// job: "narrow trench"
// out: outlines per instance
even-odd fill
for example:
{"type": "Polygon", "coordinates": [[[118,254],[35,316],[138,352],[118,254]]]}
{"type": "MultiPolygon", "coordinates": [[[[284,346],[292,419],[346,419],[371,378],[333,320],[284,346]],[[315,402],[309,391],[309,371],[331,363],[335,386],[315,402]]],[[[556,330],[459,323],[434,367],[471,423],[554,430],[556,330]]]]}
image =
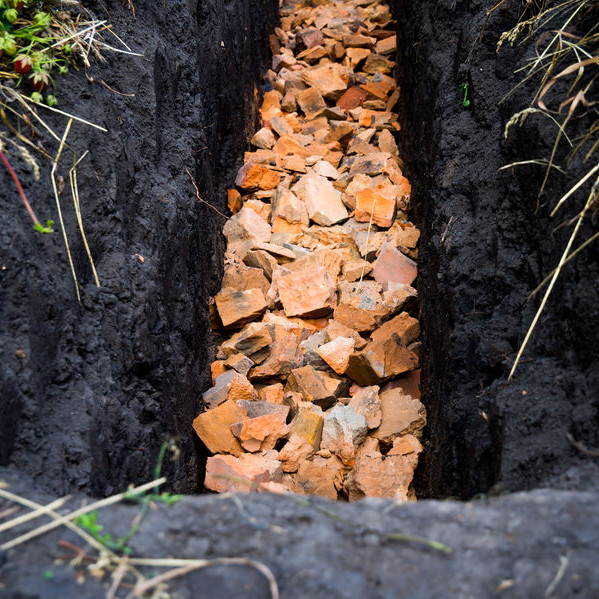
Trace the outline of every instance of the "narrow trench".
{"type": "Polygon", "coordinates": [[[373,1],[351,0],[332,4],[285,5],[281,10],[281,23],[271,38],[272,68],[266,73],[263,100],[260,111],[261,127],[255,133],[227,201],[232,215],[222,230],[227,243],[223,284],[210,305],[212,326],[219,340],[211,367],[213,386],[203,394],[203,411],[192,424],[207,452],[205,488],[211,491],[289,491],[351,501],[370,496],[416,499],[412,483],[422,448],[421,440],[427,413],[420,399],[420,360],[422,355],[416,286],[419,230],[411,221],[410,186],[397,145],[399,88],[395,79],[396,26],[389,6],[373,1]]]}

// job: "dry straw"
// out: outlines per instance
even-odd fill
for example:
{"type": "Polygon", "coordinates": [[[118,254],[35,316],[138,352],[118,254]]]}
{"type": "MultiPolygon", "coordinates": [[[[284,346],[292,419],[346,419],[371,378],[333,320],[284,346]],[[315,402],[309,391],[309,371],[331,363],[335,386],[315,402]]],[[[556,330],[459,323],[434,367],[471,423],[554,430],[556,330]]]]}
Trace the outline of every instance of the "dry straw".
{"type": "MultiPolygon", "coordinates": [[[[165,583],[199,569],[216,566],[245,566],[257,570],[267,580],[271,599],[279,599],[278,585],[272,571],[266,566],[258,561],[246,558],[187,559],[169,558],[152,559],[148,558],[133,558],[117,555],[100,541],[73,522],[81,516],[145,493],[165,483],[166,478],[160,478],[151,482],[82,507],[65,515],[58,514],[55,510],[61,507],[68,501],[69,497],[60,498],[46,505],[42,505],[0,487],[0,497],[33,510],[30,513],[20,516],[0,525],[0,533],[43,516],[50,516],[51,521],[0,545],[0,551],[7,551],[61,526],[65,526],[99,552],[99,558],[89,567],[91,571],[98,573],[108,569],[112,570],[112,582],[107,594],[107,599],[114,599],[127,574],[134,575],[136,582],[127,597],[131,599],[145,597],[149,592],[166,591],[165,583]],[[167,572],[148,578],[141,573],[138,567],[169,568],[167,572]]],[[[79,556],[77,562],[86,554],[82,551],[79,556]]]]}
{"type": "Polygon", "coordinates": [[[522,79],[501,102],[526,82],[535,77],[540,78],[530,107],[515,113],[508,121],[503,134],[507,137],[511,128],[523,125],[527,119],[539,115],[549,118],[558,127],[548,158],[541,158],[511,163],[499,170],[520,166],[543,166],[544,174],[537,198],[537,212],[543,207],[542,199],[547,193],[549,177],[553,171],[567,176],[567,167],[584,147],[590,146],[581,164],[588,164],[586,173],[563,194],[550,211],[550,216],[555,217],[560,209],[568,205],[577,213],[574,218],[564,217],[564,224],[574,225],[558,264],[529,296],[534,297],[544,286],[548,286],[516,357],[509,376],[511,380],[564,266],[599,237],[596,233],[574,250],[573,245],[585,219],[598,208],[599,161],[593,161],[594,153],[599,145],[599,123],[595,120],[587,130],[573,140],[567,132],[580,117],[596,113],[595,106],[598,102],[592,94],[599,77],[599,18],[586,19],[591,25],[585,25],[584,17],[597,16],[597,3],[590,0],[567,0],[563,2],[543,4],[537,14],[521,22],[501,36],[497,51],[506,41],[513,45],[522,33],[528,32],[523,41],[535,40],[534,53],[516,72],[524,74],[522,79]],[[549,94],[559,82],[569,84],[560,87],[557,110],[549,107],[549,94]],[[558,152],[564,140],[570,149],[565,165],[558,164],[558,152]],[[573,203],[586,188],[586,202],[573,203]]]}

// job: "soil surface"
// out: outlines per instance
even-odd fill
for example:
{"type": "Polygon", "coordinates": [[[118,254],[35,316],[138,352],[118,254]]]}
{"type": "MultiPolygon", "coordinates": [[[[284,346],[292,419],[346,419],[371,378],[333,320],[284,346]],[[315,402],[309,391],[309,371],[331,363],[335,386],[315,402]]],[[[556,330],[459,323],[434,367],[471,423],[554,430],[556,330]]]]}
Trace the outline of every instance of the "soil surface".
{"type": "MultiPolygon", "coordinates": [[[[591,598],[599,594],[599,572],[596,566],[599,553],[599,517],[596,493],[538,490],[485,501],[467,503],[430,501],[400,504],[372,498],[351,504],[313,497],[310,505],[298,505],[299,497],[249,494],[190,497],[174,505],[150,511],[130,544],[135,556],[194,558],[244,557],[259,561],[271,569],[283,598],[330,597],[335,599],[409,597],[429,599],[498,597],[511,599],[536,597],[591,598]],[[452,550],[448,555],[423,544],[387,539],[390,533],[413,535],[442,542],[452,550]]],[[[84,584],[77,584],[75,569],[69,565],[53,563],[53,559],[74,555],[56,544],[60,540],[82,545],[71,532],[59,529],[0,555],[0,581],[6,584],[0,595],[7,598],[49,599],[69,597],[105,599],[110,580],[97,581],[83,568],[84,584]]],[[[207,567],[169,582],[172,598],[267,599],[271,597],[263,575],[250,567],[232,565],[207,567]]],[[[125,534],[140,506],[120,505],[98,511],[98,521],[105,527],[103,533],[125,534]]],[[[15,480],[14,491],[29,492],[30,485],[15,480]]],[[[148,577],[166,570],[152,572],[144,572],[148,577]]],[[[125,588],[117,596],[126,596],[125,588]]]]}
{"type": "MultiPolygon", "coordinates": [[[[520,80],[512,73],[534,51],[531,44],[495,52],[500,35],[517,23],[520,2],[508,2],[492,15],[479,42],[489,4],[483,1],[399,2],[395,3],[399,21],[402,145],[407,175],[413,183],[412,205],[422,233],[419,264],[419,289],[422,305],[421,320],[426,351],[423,366],[423,396],[428,415],[428,447],[418,473],[418,496],[457,496],[466,498],[495,486],[510,491],[546,486],[567,489],[599,488],[599,461],[572,447],[566,433],[590,448],[599,447],[599,348],[595,326],[599,313],[599,287],[588,282],[599,280],[599,252],[592,245],[564,269],[511,385],[506,384],[509,371],[542,297],[528,302],[527,296],[557,264],[571,232],[571,226],[557,227],[577,215],[578,206],[551,220],[547,214],[564,191],[587,171],[574,161],[567,178],[551,176],[539,215],[534,213],[544,168],[497,171],[511,162],[549,156],[556,129],[547,119],[529,118],[524,128],[513,127],[506,141],[503,128],[513,114],[529,105],[536,88],[524,85],[503,104],[497,104],[520,80]],[[469,84],[470,109],[462,108],[461,83],[469,84]]],[[[580,232],[579,244],[598,230],[587,224],[580,232]]]]}
{"type": "MultiPolygon", "coordinates": [[[[279,16],[275,0],[197,3],[169,0],[166,10],[160,2],[135,0],[136,17],[118,0],[85,2],[98,18],[107,18],[131,48],[144,53],[143,58],[106,53],[107,64],[94,66],[87,74],[72,72],[58,82],[59,107],[108,128],[108,134],[75,123],[67,141],[80,153],[91,151],[78,170],[83,219],[102,287],[96,289],[77,228],[68,190],[68,157],[59,172],[67,182],[62,199],[75,265],[81,286],[82,304],[78,305],[60,230],[44,237],[34,231],[6,170],[0,169],[1,202],[5,225],[0,236],[0,333],[2,416],[0,423],[0,464],[10,464],[33,477],[36,484],[61,495],[78,488],[94,495],[111,494],[132,482],[150,479],[162,440],[175,436],[182,456],[169,475],[179,490],[198,491],[200,472],[190,423],[199,409],[199,396],[210,384],[208,365],[209,326],[206,298],[217,291],[222,271],[222,216],[198,200],[184,166],[194,175],[203,201],[226,211],[226,187],[232,183],[250,133],[255,129],[261,78],[269,55],[268,37],[279,16]]],[[[20,159],[12,160],[40,219],[52,218],[58,223],[47,163],[38,185],[20,159]]],[[[46,113],[49,124],[62,134],[67,119],[46,113]]],[[[57,145],[47,145],[53,155],[57,145]]]]}

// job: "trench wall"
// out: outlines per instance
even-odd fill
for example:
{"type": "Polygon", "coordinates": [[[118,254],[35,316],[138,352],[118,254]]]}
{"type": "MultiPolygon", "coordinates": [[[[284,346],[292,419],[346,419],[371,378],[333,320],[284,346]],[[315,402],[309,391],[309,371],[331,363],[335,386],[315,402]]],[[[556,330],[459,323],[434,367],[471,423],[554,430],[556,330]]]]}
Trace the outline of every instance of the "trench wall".
{"type": "MultiPolygon", "coordinates": [[[[82,294],[82,305],[77,303],[60,232],[47,237],[34,234],[6,172],[0,171],[0,200],[5,224],[0,233],[0,384],[3,413],[0,422],[0,464],[14,467],[57,495],[75,489],[99,496],[152,477],[156,456],[164,438],[173,435],[181,451],[181,461],[165,468],[178,491],[197,492],[203,474],[189,424],[198,411],[200,393],[207,387],[210,335],[206,299],[218,289],[222,259],[222,216],[197,198],[183,166],[188,165],[204,201],[225,212],[225,188],[231,184],[249,133],[255,129],[260,80],[268,61],[268,34],[278,19],[275,0],[167,1],[167,11],[159,3],[136,0],[136,19],[116,0],[88,2],[89,8],[102,18],[107,14],[133,49],[143,48],[144,58],[107,55],[108,63],[59,81],[59,105],[109,129],[107,134],[75,124],[68,141],[78,153],[91,152],[79,169],[84,221],[102,285],[95,288],[71,210],[64,208],[82,294]]],[[[483,0],[414,3],[394,0],[399,29],[398,71],[401,87],[402,150],[413,191],[414,219],[422,230],[419,271],[424,351],[422,380],[429,418],[425,454],[416,479],[419,497],[473,496],[501,482],[508,491],[543,485],[588,489],[598,482],[596,463],[573,449],[566,437],[567,431],[590,447],[599,447],[599,348],[592,324],[599,320],[598,295],[599,255],[587,250],[558,285],[513,386],[505,384],[509,367],[537,307],[525,297],[556,263],[568,231],[533,210],[541,174],[496,171],[507,162],[537,157],[549,148],[546,126],[533,121],[505,142],[502,138],[505,121],[529,101],[530,89],[523,88],[502,106],[496,103],[514,84],[513,66],[530,48],[494,52],[498,36],[517,21],[519,2],[510,2],[491,16],[481,41],[474,46],[489,7],[483,0]],[[471,108],[461,106],[460,83],[469,83],[471,108]]],[[[47,164],[37,184],[23,163],[14,163],[40,219],[56,218],[47,164]]],[[[67,122],[49,114],[47,120],[60,133],[67,122]]],[[[555,198],[566,183],[552,178],[550,188],[555,198]]]]}
{"type": "MultiPolygon", "coordinates": [[[[595,247],[580,255],[559,280],[512,384],[507,384],[509,369],[541,299],[527,301],[528,294],[556,265],[572,229],[563,225],[579,211],[576,204],[559,219],[548,218],[549,209],[564,190],[586,172],[586,167],[573,161],[565,178],[552,176],[539,213],[534,212],[544,169],[497,171],[506,163],[549,156],[555,133],[544,119],[530,119],[504,139],[504,127],[512,114],[528,106],[536,88],[525,84],[503,102],[499,102],[518,82],[513,70],[535,51],[532,44],[504,48],[497,55],[496,45],[501,33],[512,28],[519,18],[520,2],[507,2],[486,21],[488,2],[413,2],[397,0],[394,4],[398,21],[398,74],[402,90],[400,116],[402,127],[400,139],[408,176],[413,186],[414,219],[422,231],[419,259],[420,320],[426,349],[423,361],[423,398],[428,414],[425,451],[415,480],[418,497],[468,497],[491,490],[513,491],[543,486],[586,489],[596,487],[597,462],[575,450],[567,440],[567,432],[590,447],[599,446],[598,347],[595,341],[598,291],[590,282],[599,279],[599,255],[595,247]],[[468,84],[470,107],[462,107],[461,84],[468,84]]],[[[588,223],[581,232],[580,242],[594,233],[598,225],[588,223]]]]}
{"type": "MultiPolygon", "coordinates": [[[[218,287],[222,266],[222,216],[205,204],[226,212],[226,187],[231,185],[250,132],[255,129],[261,78],[269,55],[268,37],[278,18],[277,0],[166,1],[135,0],[135,19],[120,0],[86,2],[97,18],[108,18],[122,38],[143,58],[106,53],[106,63],[58,80],[59,108],[82,116],[108,129],[108,134],[76,124],[67,140],[79,155],[90,150],[78,173],[84,223],[102,286],[98,290],[93,283],[66,188],[62,200],[83,299],[78,306],[60,231],[43,237],[33,231],[6,171],[0,171],[0,195],[4,224],[0,236],[0,308],[0,383],[3,411],[0,421],[0,465],[10,465],[33,478],[41,487],[58,494],[77,489],[95,495],[111,494],[133,483],[151,479],[161,441],[173,436],[182,454],[176,466],[167,463],[164,470],[180,491],[197,492],[201,475],[190,424],[199,409],[200,393],[209,385],[208,360],[210,332],[206,300],[218,287]],[[184,166],[196,179],[203,203],[199,202],[184,166]]],[[[37,184],[24,164],[15,157],[14,165],[40,218],[57,220],[47,164],[42,163],[42,178],[37,184]]],[[[67,120],[45,113],[49,124],[61,133],[67,120]]],[[[59,173],[68,181],[68,159],[59,173]]]]}

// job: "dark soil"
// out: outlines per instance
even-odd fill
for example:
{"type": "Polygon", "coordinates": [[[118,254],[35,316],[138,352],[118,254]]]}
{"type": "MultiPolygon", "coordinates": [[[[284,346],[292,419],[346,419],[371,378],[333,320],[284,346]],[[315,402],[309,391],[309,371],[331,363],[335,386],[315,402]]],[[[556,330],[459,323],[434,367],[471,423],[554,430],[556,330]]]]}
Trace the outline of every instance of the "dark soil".
{"type": "MultiPolygon", "coordinates": [[[[200,394],[207,388],[210,341],[207,300],[218,288],[222,262],[222,216],[207,204],[226,212],[225,189],[231,185],[250,133],[255,129],[260,82],[268,61],[268,36],[277,19],[277,2],[222,1],[205,4],[136,2],[136,19],[118,0],[89,2],[98,17],[108,15],[118,31],[144,58],[107,54],[107,63],[59,80],[59,106],[108,128],[108,134],[75,123],[69,141],[79,154],[91,150],[79,169],[84,221],[102,286],[95,288],[66,189],[62,197],[83,299],[78,305],[60,232],[43,236],[34,232],[7,172],[0,170],[4,224],[0,239],[0,328],[2,417],[0,421],[0,462],[31,476],[37,485],[59,494],[77,490],[100,496],[151,478],[160,443],[172,436],[181,450],[181,459],[165,469],[176,490],[195,492],[201,489],[203,457],[189,426],[201,407],[200,394]],[[184,165],[195,175],[203,202],[198,201],[184,165]]],[[[417,475],[420,497],[470,497],[493,488],[511,491],[544,486],[581,489],[599,488],[599,461],[571,446],[567,433],[590,448],[599,447],[599,348],[595,326],[599,316],[599,254],[593,245],[566,267],[512,384],[506,385],[508,371],[540,301],[527,301],[528,292],[556,265],[570,228],[555,228],[576,213],[573,209],[558,220],[548,219],[548,207],[566,186],[565,178],[552,178],[539,216],[534,209],[543,169],[497,171],[509,162],[548,155],[553,126],[532,118],[503,138],[505,121],[529,102],[534,88],[524,86],[504,104],[497,103],[517,82],[512,70],[533,48],[494,50],[499,36],[517,21],[519,2],[509,2],[493,13],[478,44],[488,7],[482,0],[411,3],[397,0],[403,155],[413,187],[414,217],[422,229],[419,288],[422,300],[424,400],[428,409],[427,451],[417,475]],[[459,86],[469,83],[471,108],[462,108],[459,86]]],[[[40,218],[56,218],[47,163],[37,184],[22,161],[12,159],[40,218]]],[[[60,134],[67,121],[50,113],[47,120],[60,134]]],[[[584,171],[575,163],[568,176],[574,181],[584,171]]],[[[67,179],[67,157],[59,173],[67,179]]],[[[587,224],[580,240],[594,232],[587,224]]],[[[57,147],[46,141],[47,150],[55,154],[57,147]]]]}
{"type": "MultiPolygon", "coordinates": [[[[557,264],[572,227],[555,228],[577,214],[581,204],[555,219],[548,218],[549,209],[566,189],[586,172],[576,161],[566,177],[551,177],[540,214],[535,214],[536,199],[545,169],[521,167],[498,173],[500,167],[511,162],[549,156],[556,128],[538,118],[530,118],[522,129],[514,126],[507,141],[503,137],[504,126],[513,113],[529,106],[535,88],[526,85],[501,106],[497,103],[519,80],[511,73],[533,51],[531,45],[494,52],[500,35],[516,24],[521,2],[508,2],[492,14],[480,43],[476,43],[491,4],[485,1],[400,2],[396,3],[400,26],[401,139],[408,175],[412,182],[415,217],[422,229],[419,266],[419,288],[422,304],[421,320],[426,348],[422,379],[428,414],[427,452],[418,472],[418,495],[471,497],[492,487],[509,491],[543,487],[599,489],[599,461],[575,449],[567,439],[567,432],[588,447],[599,447],[599,349],[597,330],[599,319],[599,251],[594,244],[566,267],[511,384],[506,384],[508,373],[542,297],[527,302],[527,296],[557,264]],[[462,108],[461,83],[469,84],[471,108],[462,108]]],[[[588,225],[580,232],[579,243],[598,230],[588,225]]],[[[581,129],[591,121],[582,119],[581,129]]]]}
{"type": "MultiPolygon", "coordinates": [[[[5,169],[0,169],[3,226],[0,235],[0,382],[2,409],[0,420],[0,465],[9,464],[34,478],[35,484],[60,495],[77,489],[95,495],[111,494],[133,482],[151,479],[159,448],[165,437],[176,437],[182,459],[167,472],[177,490],[198,491],[201,471],[190,422],[200,409],[199,398],[209,383],[208,352],[210,333],[206,298],[217,290],[222,266],[222,216],[197,199],[184,165],[194,174],[203,200],[225,212],[227,186],[231,186],[250,132],[255,129],[260,82],[269,55],[268,37],[279,15],[276,0],[189,2],[135,0],[136,19],[120,0],[96,0],[84,3],[100,18],[109,18],[118,34],[134,49],[145,53],[143,58],[106,53],[107,64],[94,66],[88,74],[72,72],[59,81],[59,106],[107,128],[108,134],[75,123],[67,141],[80,153],[91,151],[78,170],[83,216],[102,287],[96,289],[77,229],[67,186],[62,196],[74,259],[81,286],[82,304],[78,305],[60,230],[51,236],[35,233],[5,169]]],[[[39,218],[58,221],[46,162],[39,184],[19,159],[12,159],[39,218]]],[[[61,135],[67,119],[44,115],[61,135]]],[[[59,172],[67,182],[70,163],[66,158],[59,172]]],[[[57,145],[46,144],[52,155],[57,145]]]]}
{"type": "MultiPolygon", "coordinates": [[[[594,599],[599,595],[599,516],[596,493],[539,490],[471,503],[429,501],[398,505],[387,500],[371,499],[352,504],[312,497],[310,505],[299,505],[294,497],[254,495],[189,497],[172,506],[151,509],[130,544],[135,556],[192,558],[247,557],[269,566],[278,584],[281,598],[382,599],[410,597],[416,599],[478,599],[482,598],[525,599],[544,597],[594,599]],[[449,556],[420,543],[386,539],[391,532],[440,541],[451,549],[449,556]]],[[[74,555],[56,544],[61,539],[81,546],[80,540],[69,531],[58,529],[0,556],[0,597],[8,599],[105,599],[111,579],[96,580],[83,568],[84,584],[77,584],[75,568],[67,563],[57,563],[52,559],[74,555]]],[[[228,565],[202,569],[170,581],[171,596],[180,599],[271,599],[264,578],[252,568],[228,565]]],[[[98,520],[113,537],[126,533],[140,506],[119,505],[99,511],[98,520]]],[[[13,480],[15,492],[29,492],[26,481],[13,480]]],[[[117,597],[126,597],[127,590],[122,588],[117,597]]],[[[145,573],[155,576],[167,569],[145,573]]]]}
{"type": "MultiPolygon", "coordinates": [[[[284,597],[544,597],[565,558],[566,568],[553,597],[597,597],[599,463],[570,445],[566,433],[591,448],[599,446],[599,347],[595,325],[599,319],[599,253],[592,246],[566,269],[512,384],[506,384],[508,371],[538,304],[526,296],[556,264],[569,229],[553,230],[561,222],[533,212],[542,171],[496,172],[505,163],[548,154],[551,130],[533,119],[503,141],[503,124],[530,100],[530,87],[499,107],[496,102],[516,83],[511,71],[531,47],[494,54],[497,37],[516,22],[519,3],[512,0],[493,14],[470,62],[466,61],[492,3],[480,0],[397,1],[403,155],[413,187],[414,217],[422,228],[419,283],[424,341],[423,396],[428,412],[427,452],[418,473],[417,490],[420,497],[469,497],[490,491],[555,487],[472,503],[425,501],[402,507],[371,499],[351,506],[313,499],[320,508],[337,512],[352,525],[290,499],[265,495],[189,498],[169,508],[152,509],[133,545],[135,555],[193,557],[246,556],[264,561],[274,572],[284,597]],[[386,532],[414,534],[443,541],[453,548],[450,558],[421,546],[385,541],[386,532]],[[471,88],[471,109],[462,109],[459,87],[466,80],[471,88]]],[[[60,233],[44,236],[34,233],[7,173],[0,170],[4,224],[0,237],[0,479],[13,482],[13,490],[44,501],[61,494],[106,495],[152,478],[158,449],[165,438],[175,436],[182,458],[164,469],[175,489],[191,493],[201,489],[202,456],[192,437],[190,423],[201,407],[200,395],[209,385],[210,332],[206,299],[218,289],[222,259],[222,216],[197,198],[183,167],[189,165],[205,202],[225,212],[225,189],[231,185],[250,131],[255,128],[260,79],[267,63],[268,35],[277,19],[275,0],[217,0],[201,2],[135,0],[137,19],[117,0],[93,0],[87,3],[100,17],[108,10],[117,32],[145,58],[107,55],[108,63],[72,75],[60,82],[59,105],[110,129],[108,135],[76,124],[69,139],[78,152],[91,151],[78,171],[84,219],[102,286],[95,288],[65,190],[63,197],[83,302],[78,306],[60,233]]],[[[77,586],[73,567],[55,565],[58,538],[73,539],[63,529],[0,556],[0,597],[105,597],[107,584],[90,579],[77,586]]],[[[261,578],[246,568],[211,568],[174,582],[179,597],[267,597],[261,578]]],[[[46,170],[38,184],[18,160],[14,161],[40,219],[57,218],[46,170]]],[[[108,533],[124,534],[139,506],[118,506],[100,517],[108,533]]],[[[555,199],[567,183],[552,178],[546,200],[555,199]]],[[[58,132],[66,120],[48,117],[58,132]]]]}

